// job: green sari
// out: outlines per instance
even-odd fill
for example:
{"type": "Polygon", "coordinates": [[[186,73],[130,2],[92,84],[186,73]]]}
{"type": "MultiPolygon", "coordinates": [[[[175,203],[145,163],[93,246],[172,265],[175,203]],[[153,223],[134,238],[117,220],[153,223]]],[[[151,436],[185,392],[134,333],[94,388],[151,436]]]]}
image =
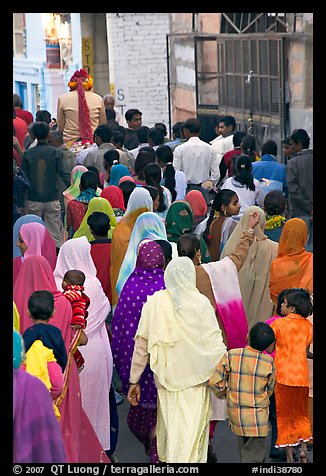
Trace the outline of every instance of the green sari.
{"type": "MultiPolygon", "coordinates": [[[[168,210],[166,218],[166,229],[168,241],[177,243],[178,239],[185,234],[193,234],[193,214],[191,206],[185,201],[176,201],[171,204],[168,210]]],[[[200,241],[200,245],[202,258],[202,263],[206,263],[211,262],[211,258],[209,254],[208,249],[205,242],[201,236],[197,235],[200,241]]]]}

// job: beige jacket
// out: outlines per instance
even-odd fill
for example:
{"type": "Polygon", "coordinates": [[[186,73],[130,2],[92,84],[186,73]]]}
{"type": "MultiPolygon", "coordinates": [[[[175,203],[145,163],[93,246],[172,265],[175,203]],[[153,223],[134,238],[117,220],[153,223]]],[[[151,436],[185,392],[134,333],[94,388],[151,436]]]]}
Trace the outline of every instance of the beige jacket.
{"type": "MultiPolygon", "coordinates": [[[[76,90],[64,94],[58,98],[57,111],[57,115],[58,129],[63,133],[64,141],[77,140],[80,136],[78,124],[78,96],[76,90]]],[[[101,96],[91,91],[85,91],[85,98],[90,111],[91,126],[93,133],[98,125],[107,123],[103,99],[101,96]]]]}

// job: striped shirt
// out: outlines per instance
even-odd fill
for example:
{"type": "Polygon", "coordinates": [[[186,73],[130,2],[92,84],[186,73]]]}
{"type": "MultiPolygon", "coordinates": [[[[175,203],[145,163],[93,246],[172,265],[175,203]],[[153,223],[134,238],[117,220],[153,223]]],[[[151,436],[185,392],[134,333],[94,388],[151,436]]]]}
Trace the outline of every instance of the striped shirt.
{"type": "Polygon", "coordinates": [[[90,300],[88,296],[83,292],[85,287],[78,285],[68,285],[63,292],[63,295],[68,299],[72,306],[72,311],[71,326],[78,325],[85,329],[86,325],[86,321],[88,314],[87,310],[90,304],[90,300]]]}
{"type": "Polygon", "coordinates": [[[229,421],[232,432],[238,435],[249,437],[263,437],[268,435],[269,398],[273,391],[275,383],[275,370],[272,357],[269,355],[254,349],[248,345],[244,348],[238,348],[228,351],[222,358],[209,382],[213,392],[221,398],[223,394],[227,396],[229,421]]]}

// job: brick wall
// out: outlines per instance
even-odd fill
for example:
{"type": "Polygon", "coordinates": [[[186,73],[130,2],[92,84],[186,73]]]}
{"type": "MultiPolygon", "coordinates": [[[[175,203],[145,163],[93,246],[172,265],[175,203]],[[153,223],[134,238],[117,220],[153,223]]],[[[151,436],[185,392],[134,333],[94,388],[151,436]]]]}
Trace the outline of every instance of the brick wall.
{"type": "Polygon", "coordinates": [[[143,125],[153,126],[155,122],[163,122],[168,125],[168,101],[167,78],[166,45],[166,35],[169,31],[169,13],[107,13],[110,82],[114,87],[116,102],[124,114],[129,108],[138,108],[143,114],[143,125]]]}

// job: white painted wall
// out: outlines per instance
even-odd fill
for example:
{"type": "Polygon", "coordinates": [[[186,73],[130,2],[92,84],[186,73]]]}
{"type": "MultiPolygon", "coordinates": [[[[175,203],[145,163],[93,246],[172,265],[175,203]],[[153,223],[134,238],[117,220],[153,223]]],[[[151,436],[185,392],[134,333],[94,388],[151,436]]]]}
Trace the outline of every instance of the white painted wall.
{"type": "Polygon", "coordinates": [[[143,124],[152,127],[155,122],[163,122],[168,125],[168,102],[166,48],[166,35],[169,31],[169,13],[107,13],[110,82],[114,84],[116,103],[124,113],[131,108],[138,108],[143,114],[143,124]]]}

